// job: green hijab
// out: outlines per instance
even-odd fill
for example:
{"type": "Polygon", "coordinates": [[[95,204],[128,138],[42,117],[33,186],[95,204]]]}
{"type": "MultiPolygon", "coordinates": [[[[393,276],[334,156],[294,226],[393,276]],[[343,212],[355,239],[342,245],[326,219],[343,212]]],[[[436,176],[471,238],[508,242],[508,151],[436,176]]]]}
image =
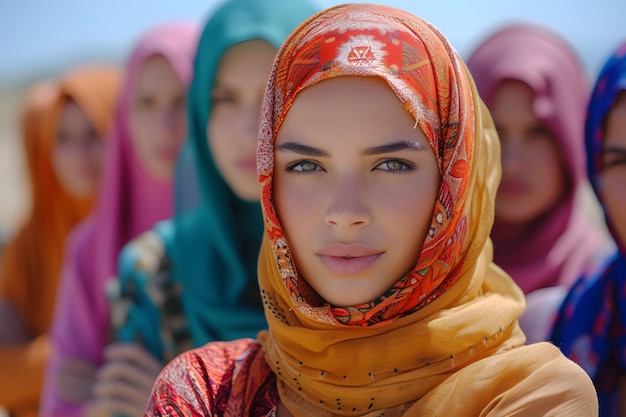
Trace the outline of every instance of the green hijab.
{"type": "Polygon", "coordinates": [[[188,96],[189,137],[182,151],[176,176],[176,212],[173,228],[163,236],[172,264],[172,276],[182,287],[182,305],[194,346],[199,346],[213,340],[231,340],[244,337],[256,337],[257,331],[267,328],[257,282],[257,261],[263,230],[263,225],[260,204],[247,202],[237,197],[229,187],[218,169],[208,146],[206,127],[211,113],[210,95],[220,60],[228,48],[236,44],[255,39],[265,40],[277,49],[292,30],[317,10],[305,0],[231,0],[219,7],[209,20],[200,39],[194,70],[194,76],[188,96]]]}

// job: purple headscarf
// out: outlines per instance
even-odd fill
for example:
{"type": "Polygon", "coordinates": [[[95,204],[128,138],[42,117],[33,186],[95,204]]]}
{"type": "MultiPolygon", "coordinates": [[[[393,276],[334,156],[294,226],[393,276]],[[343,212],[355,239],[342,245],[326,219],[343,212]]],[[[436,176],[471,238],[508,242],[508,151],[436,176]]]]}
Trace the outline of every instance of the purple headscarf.
{"type": "Polygon", "coordinates": [[[542,288],[562,284],[568,286],[583,273],[596,258],[605,241],[602,235],[588,220],[576,200],[576,195],[580,185],[588,180],[585,174],[583,135],[585,111],[589,89],[581,63],[567,43],[557,34],[543,27],[525,24],[515,24],[498,31],[479,46],[467,62],[482,99],[490,106],[494,93],[501,82],[505,80],[521,81],[529,86],[535,94],[534,111],[537,117],[545,123],[554,135],[566,169],[565,175],[567,187],[562,198],[552,210],[530,224],[515,226],[499,224],[497,214],[491,236],[494,243],[494,261],[513,277],[525,293],[542,288]]]}

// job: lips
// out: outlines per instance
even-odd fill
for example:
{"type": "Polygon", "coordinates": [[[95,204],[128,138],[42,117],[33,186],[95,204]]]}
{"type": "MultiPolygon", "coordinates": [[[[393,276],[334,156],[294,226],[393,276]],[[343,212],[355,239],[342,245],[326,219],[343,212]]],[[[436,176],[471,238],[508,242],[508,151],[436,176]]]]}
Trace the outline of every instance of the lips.
{"type": "Polygon", "coordinates": [[[356,275],[363,272],[368,269],[380,259],[384,253],[378,250],[366,246],[355,244],[346,245],[344,244],[333,244],[322,248],[316,252],[322,262],[331,271],[339,275],[356,275]]]}

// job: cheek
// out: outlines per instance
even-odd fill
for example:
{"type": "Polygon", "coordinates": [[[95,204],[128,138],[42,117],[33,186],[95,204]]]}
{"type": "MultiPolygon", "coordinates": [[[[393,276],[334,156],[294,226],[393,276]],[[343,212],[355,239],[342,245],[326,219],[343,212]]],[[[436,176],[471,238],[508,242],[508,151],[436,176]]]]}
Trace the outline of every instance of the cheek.
{"type": "Polygon", "coordinates": [[[141,155],[145,155],[151,147],[151,140],[154,125],[149,114],[136,111],[131,114],[130,123],[130,129],[132,145],[135,151],[136,152],[141,155]]]}
{"type": "Polygon", "coordinates": [[[53,166],[57,176],[63,176],[64,172],[69,170],[69,167],[71,163],[71,158],[68,151],[64,149],[62,145],[56,144],[52,151],[52,160],[53,166]]]}
{"type": "Polygon", "coordinates": [[[288,231],[292,225],[300,225],[305,226],[304,220],[310,222],[314,222],[314,213],[319,210],[322,201],[315,188],[310,186],[305,187],[295,182],[283,180],[280,175],[276,175],[274,179],[274,195],[277,213],[283,227],[288,231]]]}
{"type": "Polygon", "coordinates": [[[626,242],[626,216],[623,215],[626,211],[626,189],[623,185],[626,181],[626,169],[620,169],[624,172],[618,172],[619,170],[610,171],[605,173],[602,179],[602,196],[607,213],[612,222],[617,229],[620,238],[622,242],[626,242]]]}
{"type": "Polygon", "coordinates": [[[213,155],[225,152],[224,149],[228,149],[228,144],[233,141],[229,141],[229,139],[232,135],[232,130],[231,123],[229,123],[227,118],[220,114],[216,114],[211,116],[210,120],[207,126],[207,139],[209,147],[213,155]]]}

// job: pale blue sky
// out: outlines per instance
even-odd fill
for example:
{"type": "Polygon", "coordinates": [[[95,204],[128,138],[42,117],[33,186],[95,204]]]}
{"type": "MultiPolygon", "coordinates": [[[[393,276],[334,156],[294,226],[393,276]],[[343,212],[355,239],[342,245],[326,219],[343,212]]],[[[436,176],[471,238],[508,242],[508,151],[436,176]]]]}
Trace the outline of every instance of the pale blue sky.
{"type": "MultiPolygon", "coordinates": [[[[124,58],[137,36],[153,24],[168,19],[190,19],[203,23],[212,9],[218,4],[216,0],[0,0],[0,82],[32,78],[86,60],[98,58],[119,60],[124,58]]],[[[519,1],[491,0],[470,1],[456,0],[379,0],[366,2],[387,4],[405,9],[427,19],[440,29],[465,58],[476,44],[496,28],[508,22],[522,20],[544,24],[554,29],[570,41],[582,57],[590,77],[595,76],[605,58],[618,44],[626,39],[626,0],[525,0],[519,1]]],[[[332,0],[311,0],[321,8],[345,2],[332,0]]]]}

